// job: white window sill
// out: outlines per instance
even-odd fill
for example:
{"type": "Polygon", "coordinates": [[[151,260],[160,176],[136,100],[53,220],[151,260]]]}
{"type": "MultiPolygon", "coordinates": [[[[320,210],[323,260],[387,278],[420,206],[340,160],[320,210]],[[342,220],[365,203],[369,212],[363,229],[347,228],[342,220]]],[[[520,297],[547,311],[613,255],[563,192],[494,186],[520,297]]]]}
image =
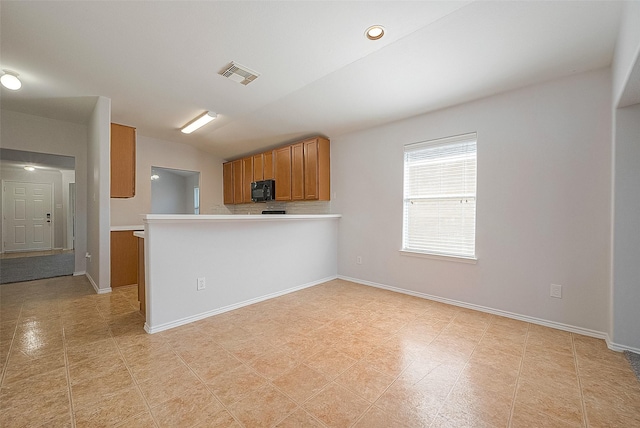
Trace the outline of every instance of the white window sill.
{"type": "Polygon", "coordinates": [[[477,258],[473,257],[454,256],[448,255],[444,255],[429,253],[419,252],[411,250],[401,249],[399,251],[401,255],[439,260],[455,262],[470,264],[477,264],[477,258]]]}

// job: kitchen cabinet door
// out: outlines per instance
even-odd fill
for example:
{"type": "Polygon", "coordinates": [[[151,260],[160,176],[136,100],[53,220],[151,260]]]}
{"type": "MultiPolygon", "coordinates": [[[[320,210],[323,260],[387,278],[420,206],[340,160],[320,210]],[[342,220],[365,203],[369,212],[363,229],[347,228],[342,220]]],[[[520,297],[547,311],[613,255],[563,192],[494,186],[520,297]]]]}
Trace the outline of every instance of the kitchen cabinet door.
{"type": "Polygon", "coordinates": [[[232,162],[233,189],[234,204],[240,204],[243,200],[243,191],[242,182],[243,178],[242,163],[242,159],[241,159],[232,162]]]}
{"type": "Polygon", "coordinates": [[[135,196],[136,145],[136,129],[132,127],[111,123],[111,130],[110,162],[111,172],[111,187],[110,194],[111,198],[130,198],[135,196]]]}
{"type": "Polygon", "coordinates": [[[130,230],[126,231],[111,231],[111,287],[115,287],[128,285],[137,284],[138,280],[138,238],[133,235],[133,231],[130,230]]]}
{"type": "Polygon", "coordinates": [[[287,201],[291,200],[291,145],[273,150],[275,174],[276,200],[281,201],[287,201]]]}
{"type": "Polygon", "coordinates": [[[232,162],[228,162],[223,164],[223,198],[224,204],[234,204],[234,197],[233,174],[233,169],[232,162]]]}
{"type": "Polygon", "coordinates": [[[304,146],[304,200],[330,200],[330,145],[329,140],[319,137],[302,142],[304,146]]]}
{"type": "Polygon", "coordinates": [[[274,151],[269,151],[264,153],[263,154],[263,163],[264,161],[263,170],[263,179],[266,180],[271,179],[275,179],[273,156],[274,151]]]}
{"type": "Polygon", "coordinates": [[[296,143],[291,146],[291,200],[304,200],[304,147],[303,143],[296,143]]]}
{"type": "Polygon", "coordinates": [[[264,179],[263,162],[263,154],[258,154],[253,156],[253,181],[260,181],[264,179]]]}
{"type": "Polygon", "coordinates": [[[253,157],[242,158],[243,181],[242,186],[242,193],[243,195],[242,199],[242,203],[251,203],[251,183],[253,180],[253,157]]]}

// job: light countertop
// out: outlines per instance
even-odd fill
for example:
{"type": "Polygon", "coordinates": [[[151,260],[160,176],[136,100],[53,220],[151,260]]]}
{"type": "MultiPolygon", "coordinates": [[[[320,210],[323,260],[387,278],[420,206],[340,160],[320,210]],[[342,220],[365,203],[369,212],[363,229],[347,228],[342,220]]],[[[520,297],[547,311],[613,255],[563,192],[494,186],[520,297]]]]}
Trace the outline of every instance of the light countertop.
{"type": "Polygon", "coordinates": [[[178,223],[221,222],[256,221],[289,221],[312,220],[332,220],[341,218],[341,214],[302,215],[290,215],[286,214],[282,215],[276,214],[240,215],[174,215],[152,214],[143,215],[143,223],[178,223]]]}
{"type": "Polygon", "coordinates": [[[127,225],[123,226],[112,226],[110,227],[110,231],[144,231],[144,225],[127,225]]]}

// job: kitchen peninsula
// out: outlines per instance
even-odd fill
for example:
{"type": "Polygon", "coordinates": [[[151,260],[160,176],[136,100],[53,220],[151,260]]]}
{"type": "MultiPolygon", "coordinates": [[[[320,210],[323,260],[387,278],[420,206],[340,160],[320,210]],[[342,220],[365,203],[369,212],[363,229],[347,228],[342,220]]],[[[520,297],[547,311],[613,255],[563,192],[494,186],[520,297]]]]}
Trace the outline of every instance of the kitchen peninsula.
{"type": "Polygon", "coordinates": [[[161,331],[264,300],[325,282],[337,277],[337,239],[339,215],[165,215],[148,214],[143,219],[145,228],[144,241],[146,332],[153,333],[161,331]]]}

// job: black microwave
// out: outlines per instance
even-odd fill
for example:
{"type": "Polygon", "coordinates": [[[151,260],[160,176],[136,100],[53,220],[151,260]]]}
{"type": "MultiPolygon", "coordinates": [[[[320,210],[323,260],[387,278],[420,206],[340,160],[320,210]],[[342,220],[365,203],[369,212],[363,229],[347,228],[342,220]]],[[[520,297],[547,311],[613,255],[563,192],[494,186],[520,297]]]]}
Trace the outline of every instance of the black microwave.
{"type": "Polygon", "coordinates": [[[251,182],[251,200],[254,202],[263,202],[270,201],[275,199],[275,180],[265,180],[261,181],[251,182]]]}

